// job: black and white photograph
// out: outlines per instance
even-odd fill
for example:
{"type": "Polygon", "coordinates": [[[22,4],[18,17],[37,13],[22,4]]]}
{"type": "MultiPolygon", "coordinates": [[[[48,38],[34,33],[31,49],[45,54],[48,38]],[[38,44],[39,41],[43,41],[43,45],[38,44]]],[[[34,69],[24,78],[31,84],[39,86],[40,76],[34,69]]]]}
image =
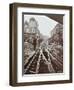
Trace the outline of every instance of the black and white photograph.
{"type": "Polygon", "coordinates": [[[33,85],[52,84],[67,83],[71,83],[72,81],[72,7],[68,6],[52,5],[33,4],[29,4],[23,3],[25,4],[19,3],[15,3],[11,5],[10,6],[10,50],[11,48],[10,57],[10,84],[14,86],[20,86],[33,85]]]}
{"type": "Polygon", "coordinates": [[[24,57],[23,61],[24,60],[22,65],[24,65],[22,69],[23,73],[24,74],[42,74],[59,73],[63,73],[63,17],[64,15],[60,14],[62,15],[56,14],[58,15],[54,14],[49,14],[45,15],[27,14],[23,13],[23,33],[24,31],[23,36],[24,34],[23,38],[24,42],[23,49],[22,49],[24,52],[24,57]]]}

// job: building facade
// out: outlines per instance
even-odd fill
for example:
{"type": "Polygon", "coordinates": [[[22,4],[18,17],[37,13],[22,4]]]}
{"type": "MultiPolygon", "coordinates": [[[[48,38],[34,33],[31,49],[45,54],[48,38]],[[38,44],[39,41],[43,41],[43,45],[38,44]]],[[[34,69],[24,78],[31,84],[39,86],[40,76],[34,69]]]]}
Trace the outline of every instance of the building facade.
{"type": "Polygon", "coordinates": [[[31,53],[37,49],[40,45],[40,31],[38,29],[38,25],[37,21],[33,18],[30,18],[29,22],[25,21],[24,26],[24,56],[25,60],[29,57],[31,53]]]}

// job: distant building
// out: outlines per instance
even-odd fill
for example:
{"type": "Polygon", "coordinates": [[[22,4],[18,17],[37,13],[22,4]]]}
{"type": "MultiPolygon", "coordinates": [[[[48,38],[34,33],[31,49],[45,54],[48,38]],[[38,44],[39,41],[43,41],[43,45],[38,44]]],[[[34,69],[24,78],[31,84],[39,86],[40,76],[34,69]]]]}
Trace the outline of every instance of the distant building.
{"type": "Polygon", "coordinates": [[[49,44],[53,43],[58,44],[64,45],[63,44],[63,25],[59,23],[58,23],[51,32],[51,38],[49,40],[49,44]]]}
{"type": "Polygon", "coordinates": [[[29,31],[29,25],[27,21],[25,21],[24,26],[24,33],[28,33],[29,31]]]}
{"type": "Polygon", "coordinates": [[[40,41],[40,31],[38,29],[38,24],[36,20],[34,19],[36,18],[30,18],[29,22],[25,21],[24,26],[24,55],[26,55],[28,57],[30,53],[38,48],[40,44],[39,39],[40,41]]]}
{"type": "Polygon", "coordinates": [[[59,23],[58,23],[51,32],[51,36],[53,36],[55,34],[62,33],[63,31],[63,25],[59,23]]]}

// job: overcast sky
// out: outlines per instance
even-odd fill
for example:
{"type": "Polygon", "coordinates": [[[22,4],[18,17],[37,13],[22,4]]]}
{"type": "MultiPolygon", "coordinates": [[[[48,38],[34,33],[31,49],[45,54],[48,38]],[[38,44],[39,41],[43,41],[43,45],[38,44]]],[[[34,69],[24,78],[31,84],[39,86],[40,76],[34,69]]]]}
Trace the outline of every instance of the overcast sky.
{"type": "Polygon", "coordinates": [[[42,34],[50,37],[50,33],[53,28],[54,28],[57,23],[56,21],[52,20],[53,19],[46,17],[48,16],[42,15],[24,15],[24,23],[27,19],[28,22],[30,18],[34,17],[38,23],[39,24],[38,29],[40,30],[40,34],[41,32],[42,34]]]}

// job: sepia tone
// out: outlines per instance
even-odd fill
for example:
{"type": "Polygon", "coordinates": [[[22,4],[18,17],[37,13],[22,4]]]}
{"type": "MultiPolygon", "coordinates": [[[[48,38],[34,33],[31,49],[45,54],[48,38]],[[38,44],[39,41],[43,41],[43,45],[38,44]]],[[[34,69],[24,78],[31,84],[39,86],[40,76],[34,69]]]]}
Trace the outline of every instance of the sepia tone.
{"type": "Polygon", "coordinates": [[[26,21],[24,23],[24,74],[34,74],[49,73],[63,73],[63,24],[58,22],[57,24],[50,33],[51,33],[51,37],[50,37],[46,39],[45,38],[47,37],[41,34],[39,29],[38,28],[38,21],[35,21],[37,20],[33,17],[31,17],[29,21],[30,22],[26,21]]]}
{"type": "MultiPolygon", "coordinates": [[[[62,83],[60,84],[67,83],[72,83],[72,7],[70,6],[66,6],[54,5],[50,5],[34,4],[18,3],[12,3],[14,4],[10,4],[10,81],[9,81],[11,86],[23,86],[32,85],[36,85],[51,84],[58,84],[62,83]],[[69,62],[69,80],[65,79],[66,80],[62,79],[58,80],[58,77],[57,80],[52,79],[54,80],[53,81],[49,80],[50,81],[45,80],[47,81],[43,81],[39,80],[41,81],[27,82],[24,80],[24,82],[17,82],[18,78],[17,69],[18,64],[16,63],[18,63],[17,54],[18,53],[17,46],[18,45],[17,40],[18,42],[17,33],[18,33],[17,22],[18,18],[17,20],[17,11],[18,7],[22,7],[26,8],[24,7],[40,8],[48,9],[48,8],[50,9],[61,10],[59,11],[64,10],[66,11],[67,10],[69,11],[69,15],[70,21],[68,26],[70,26],[69,30],[70,34],[69,32],[70,37],[67,39],[70,39],[69,46],[70,44],[69,51],[70,49],[69,54],[70,55],[69,62]]],[[[62,24],[63,26],[63,20],[61,16],[59,13],[60,16],[58,16],[58,14],[56,15],[57,14],[51,15],[49,14],[48,16],[58,22],[58,24],[62,24]]],[[[29,63],[25,64],[25,60],[28,61],[24,58],[23,60],[23,57],[22,58],[22,63],[24,68],[22,68],[24,71],[23,70],[24,75],[28,75],[25,73],[24,72],[28,64],[29,63]]],[[[24,36],[24,29],[21,30],[23,30],[22,33],[23,37],[22,38],[23,42],[23,47],[24,45],[24,39],[26,38],[23,38],[24,36]]],[[[53,42],[54,40],[53,41],[50,37],[50,42],[53,42]]],[[[29,72],[29,74],[33,74],[34,73],[29,72]]],[[[24,54],[25,53],[22,53],[23,55],[21,55],[24,56],[24,54]]],[[[64,43],[62,39],[63,44],[64,46],[64,43]]],[[[53,34],[53,30],[52,28],[52,32],[53,34]]],[[[23,51],[24,52],[24,49],[22,49],[23,51]]],[[[27,69],[30,71],[29,68],[27,69]]],[[[23,27],[25,26],[23,25],[22,25],[23,27]]],[[[35,13],[38,14],[40,13],[35,13]]],[[[22,24],[24,24],[23,22],[22,24]]],[[[60,40],[61,42],[61,39],[60,40]]],[[[52,62],[52,59],[51,60],[52,62]]],[[[29,61],[30,63],[30,60],[29,61]]],[[[31,64],[32,66],[32,63],[31,64]]]]}

